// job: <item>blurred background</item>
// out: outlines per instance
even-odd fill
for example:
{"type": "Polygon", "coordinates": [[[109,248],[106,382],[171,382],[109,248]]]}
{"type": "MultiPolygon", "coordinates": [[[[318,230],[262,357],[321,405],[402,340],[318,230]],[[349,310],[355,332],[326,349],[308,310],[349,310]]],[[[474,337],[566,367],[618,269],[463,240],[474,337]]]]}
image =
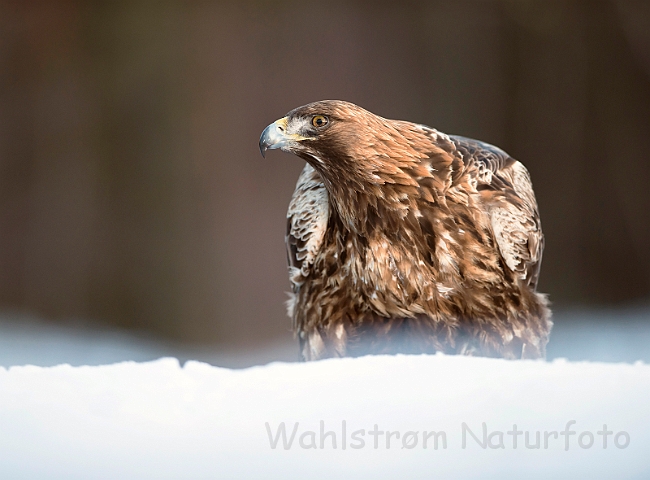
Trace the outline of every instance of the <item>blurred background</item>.
{"type": "Polygon", "coordinates": [[[539,290],[549,293],[557,315],[548,356],[611,361],[650,360],[650,2],[644,1],[319,1],[232,1],[228,2],[115,1],[0,2],[0,364],[94,363],[172,355],[234,367],[298,357],[283,305],[288,288],[284,239],[286,209],[303,161],[275,151],[262,160],[257,144],[262,128],[296,106],[320,99],[347,99],[385,117],[410,120],[498,145],[523,162],[532,174],[547,241],[539,290]]]}

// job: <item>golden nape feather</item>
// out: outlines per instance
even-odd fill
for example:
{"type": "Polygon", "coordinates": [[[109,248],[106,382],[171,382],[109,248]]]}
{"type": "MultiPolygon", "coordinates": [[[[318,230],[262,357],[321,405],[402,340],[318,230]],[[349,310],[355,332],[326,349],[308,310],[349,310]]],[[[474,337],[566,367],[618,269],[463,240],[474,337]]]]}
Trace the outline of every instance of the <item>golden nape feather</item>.
{"type": "Polygon", "coordinates": [[[543,358],[551,326],[547,298],[536,290],[544,242],[536,201],[527,168],[495,146],[467,138],[447,135],[426,126],[383,118],[345,101],[321,101],[299,107],[267,127],[260,138],[261,153],[277,148],[296,155],[308,162],[299,179],[289,207],[286,239],[292,292],[288,307],[304,360],[375,353],[443,353],[513,358],[543,358]]]}

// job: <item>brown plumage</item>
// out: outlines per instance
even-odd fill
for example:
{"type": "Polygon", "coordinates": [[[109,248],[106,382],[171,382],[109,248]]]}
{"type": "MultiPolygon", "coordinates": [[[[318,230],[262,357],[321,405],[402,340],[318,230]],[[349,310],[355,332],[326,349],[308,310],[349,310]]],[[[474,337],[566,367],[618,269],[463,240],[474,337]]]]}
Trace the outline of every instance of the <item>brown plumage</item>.
{"type": "Polygon", "coordinates": [[[288,210],[287,244],[292,295],[288,307],[304,360],[375,353],[450,353],[517,358],[543,358],[551,325],[547,299],[536,291],[544,240],[530,177],[524,166],[496,147],[475,140],[444,134],[426,126],[382,118],[348,102],[323,100],[296,109],[266,128],[260,140],[261,152],[278,147],[308,161],[300,177],[288,210]]]}

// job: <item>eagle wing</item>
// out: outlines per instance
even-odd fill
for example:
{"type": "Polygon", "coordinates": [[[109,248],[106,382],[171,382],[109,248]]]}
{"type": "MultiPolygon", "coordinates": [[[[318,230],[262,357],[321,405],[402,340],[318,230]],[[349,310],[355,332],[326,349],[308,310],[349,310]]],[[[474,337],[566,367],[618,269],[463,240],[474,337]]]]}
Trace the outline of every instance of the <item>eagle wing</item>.
{"type": "Polygon", "coordinates": [[[322,244],[329,217],[329,210],[328,193],[319,174],[307,163],[299,178],[287,212],[287,225],[286,242],[290,280],[292,285],[293,293],[296,294],[310,272],[310,268],[322,244]]]}
{"type": "Polygon", "coordinates": [[[462,154],[465,165],[472,169],[476,180],[476,188],[481,194],[487,209],[495,239],[505,264],[527,284],[535,290],[538,280],[544,243],[537,203],[535,198],[529,173],[522,164],[497,147],[486,143],[458,136],[449,136],[458,151],[462,154]]]}

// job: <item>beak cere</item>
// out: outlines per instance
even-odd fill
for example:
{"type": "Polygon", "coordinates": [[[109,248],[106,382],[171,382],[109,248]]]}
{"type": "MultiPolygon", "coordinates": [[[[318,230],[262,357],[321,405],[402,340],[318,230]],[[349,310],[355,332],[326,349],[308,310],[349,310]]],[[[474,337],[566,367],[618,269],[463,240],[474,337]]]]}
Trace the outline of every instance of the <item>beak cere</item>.
{"type": "Polygon", "coordinates": [[[259,142],[260,152],[264,158],[267,150],[281,148],[287,145],[288,142],[292,140],[291,136],[286,134],[287,126],[287,117],[284,117],[267,126],[262,133],[259,142]]]}

